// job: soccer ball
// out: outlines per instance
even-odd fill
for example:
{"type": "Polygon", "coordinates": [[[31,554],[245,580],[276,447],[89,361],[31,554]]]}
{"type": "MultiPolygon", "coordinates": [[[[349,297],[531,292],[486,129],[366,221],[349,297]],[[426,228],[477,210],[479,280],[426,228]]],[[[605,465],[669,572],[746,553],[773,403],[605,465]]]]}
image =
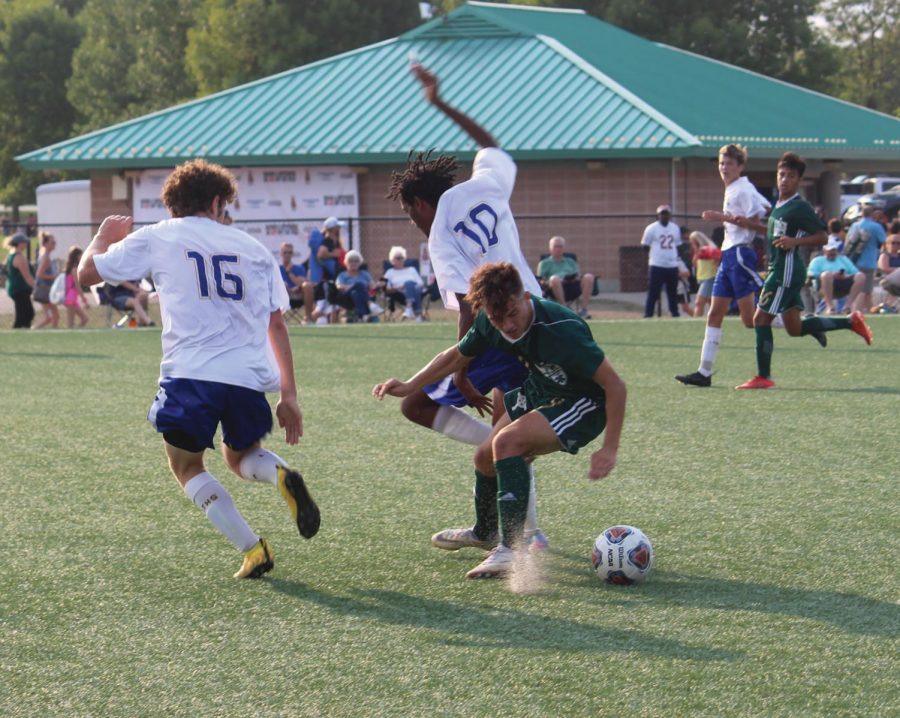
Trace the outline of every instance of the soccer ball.
{"type": "Polygon", "coordinates": [[[599,577],[609,584],[630,585],[643,581],[651,571],[654,554],[651,542],[641,530],[627,525],[617,525],[604,530],[596,539],[592,548],[591,557],[593,566],[599,577]]]}

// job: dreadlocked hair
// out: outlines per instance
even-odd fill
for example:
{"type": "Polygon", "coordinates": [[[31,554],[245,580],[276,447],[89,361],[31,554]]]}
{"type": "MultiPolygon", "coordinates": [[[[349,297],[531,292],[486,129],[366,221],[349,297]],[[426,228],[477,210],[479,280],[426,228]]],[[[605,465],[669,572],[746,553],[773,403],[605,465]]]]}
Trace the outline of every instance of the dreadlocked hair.
{"type": "Polygon", "coordinates": [[[411,204],[414,197],[418,197],[435,207],[442,194],[453,186],[455,178],[455,172],[458,166],[455,157],[443,154],[431,160],[434,149],[430,149],[426,153],[411,151],[407,158],[407,167],[401,172],[392,171],[391,182],[387,197],[393,200],[399,199],[405,204],[411,204]]]}
{"type": "Polygon", "coordinates": [[[520,275],[514,265],[508,262],[496,262],[482,265],[475,270],[470,279],[469,290],[465,299],[476,313],[483,309],[488,313],[494,315],[504,315],[510,300],[521,295],[523,291],[523,286],[520,275]]]}

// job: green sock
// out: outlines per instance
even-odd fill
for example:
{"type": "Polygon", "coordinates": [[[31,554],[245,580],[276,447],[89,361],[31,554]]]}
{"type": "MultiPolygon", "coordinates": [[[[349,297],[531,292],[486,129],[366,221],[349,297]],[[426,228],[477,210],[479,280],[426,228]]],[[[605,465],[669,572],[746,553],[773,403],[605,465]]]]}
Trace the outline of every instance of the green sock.
{"type": "Polygon", "coordinates": [[[485,475],[476,470],[475,475],[475,489],[474,489],[476,521],[473,531],[478,538],[486,539],[495,534],[498,528],[497,501],[497,477],[485,475]]]}
{"type": "Polygon", "coordinates": [[[771,360],[773,352],[773,334],[771,326],[755,326],[756,340],[756,351],[758,370],[758,375],[769,379],[771,375],[771,360]]]}
{"type": "Polygon", "coordinates": [[[843,329],[851,329],[850,319],[846,317],[813,316],[802,319],[801,326],[801,336],[843,329]]]}
{"type": "Polygon", "coordinates": [[[502,539],[503,544],[510,548],[514,548],[522,543],[530,489],[530,476],[527,464],[522,457],[510,457],[496,462],[498,488],[496,497],[499,514],[502,539]]]}

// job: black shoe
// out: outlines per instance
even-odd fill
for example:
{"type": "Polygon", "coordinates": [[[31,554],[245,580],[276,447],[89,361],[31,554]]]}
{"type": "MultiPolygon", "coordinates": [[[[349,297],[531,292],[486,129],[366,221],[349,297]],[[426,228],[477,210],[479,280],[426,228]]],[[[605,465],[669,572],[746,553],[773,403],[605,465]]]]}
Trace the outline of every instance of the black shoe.
{"type": "Polygon", "coordinates": [[[277,469],[278,485],[279,491],[286,502],[296,523],[299,532],[305,539],[310,539],[318,532],[320,525],[320,513],[316,504],[310,495],[299,472],[280,466],[277,469]]]}
{"type": "Polygon", "coordinates": [[[822,332],[817,332],[809,334],[819,343],[821,347],[825,348],[827,345],[827,337],[826,333],[822,332]]]}
{"type": "Polygon", "coordinates": [[[711,376],[705,376],[698,371],[693,373],[685,375],[676,375],[675,379],[683,384],[701,387],[707,387],[711,386],[711,376]]]}

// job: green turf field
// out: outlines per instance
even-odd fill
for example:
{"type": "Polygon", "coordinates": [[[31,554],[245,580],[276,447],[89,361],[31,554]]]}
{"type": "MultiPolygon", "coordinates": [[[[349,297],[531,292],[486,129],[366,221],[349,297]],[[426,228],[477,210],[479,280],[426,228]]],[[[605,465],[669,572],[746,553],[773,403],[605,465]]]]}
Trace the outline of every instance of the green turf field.
{"type": "Polygon", "coordinates": [[[231,579],[241,559],[184,496],[166,470],[160,440],[144,419],[158,377],[159,331],[0,333],[5,379],[0,386],[2,559],[0,578],[0,716],[20,716],[797,716],[900,715],[898,680],[900,477],[900,320],[875,317],[873,348],[848,332],[831,333],[828,350],[776,330],[775,392],[735,392],[730,388],[754,374],[753,334],[729,319],[712,389],[682,388],[671,376],[696,367],[704,324],[686,320],[592,322],[595,335],[630,388],[619,466],[608,480],[591,485],[585,478],[587,456],[558,455],[538,461],[539,510],[553,549],[543,562],[543,588],[536,596],[511,593],[503,582],[464,580],[480,552],[444,553],[429,547],[431,532],[471,521],[470,450],[402,420],[397,399],[376,403],[368,394],[376,380],[410,373],[451,341],[451,324],[314,327],[291,329],[307,430],[300,446],[288,449],[278,436],[269,445],[301,468],[322,509],[322,531],[309,543],[297,537],[277,491],[228,475],[218,455],[208,461],[254,528],[272,541],[276,570],[258,582],[231,579]],[[592,574],[588,553],[595,534],[615,522],[639,525],[654,542],[657,564],[649,580],[638,588],[607,587],[592,574]]]}

